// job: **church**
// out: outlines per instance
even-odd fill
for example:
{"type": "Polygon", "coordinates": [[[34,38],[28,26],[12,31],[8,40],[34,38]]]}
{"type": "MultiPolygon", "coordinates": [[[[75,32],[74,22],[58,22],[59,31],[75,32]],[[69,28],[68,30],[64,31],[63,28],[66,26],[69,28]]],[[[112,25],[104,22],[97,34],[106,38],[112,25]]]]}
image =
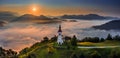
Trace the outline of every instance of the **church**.
{"type": "Polygon", "coordinates": [[[62,45],[64,41],[63,40],[62,34],[61,25],[59,25],[58,34],[57,43],[60,45],[62,45]]]}

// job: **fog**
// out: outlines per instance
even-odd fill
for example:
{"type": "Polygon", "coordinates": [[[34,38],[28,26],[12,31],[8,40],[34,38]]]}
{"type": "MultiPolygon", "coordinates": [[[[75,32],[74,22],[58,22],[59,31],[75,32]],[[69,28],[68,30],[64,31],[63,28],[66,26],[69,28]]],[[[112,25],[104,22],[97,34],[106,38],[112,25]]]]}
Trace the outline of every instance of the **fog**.
{"type": "Polygon", "coordinates": [[[63,36],[71,36],[76,35],[79,40],[84,38],[85,37],[101,37],[106,38],[106,37],[109,33],[113,35],[113,36],[119,34],[120,34],[120,32],[119,31],[111,30],[108,31],[104,30],[98,30],[91,28],[91,26],[100,25],[105,23],[111,20],[101,20],[103,21],[97,20],[90,20],[92,21],[86,20],[77,20],[77,22],[67,22],[65,21],[61,23],[57,23],[45,24],[25,23],[20,22],[18,23],[9,23],[3,27],[0,28],[0,46],[1,46],[7,49],[12,49],[16,51],[19,51],[24,48],[27,47],[31,46],[33,44],[42,40],[42,38],[46,36],[50,38],[57,34],[59,24],[61,24],[63,33],[63,36]]]}

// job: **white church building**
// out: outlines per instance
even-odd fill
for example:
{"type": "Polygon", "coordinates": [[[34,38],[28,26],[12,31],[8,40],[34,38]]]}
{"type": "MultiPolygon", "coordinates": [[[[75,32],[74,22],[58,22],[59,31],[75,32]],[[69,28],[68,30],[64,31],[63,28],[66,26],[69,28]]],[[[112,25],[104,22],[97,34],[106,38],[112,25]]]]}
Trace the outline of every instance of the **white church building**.
{"type": "Polygon", "coordinates": [[[59,45],[62,45],[64,41],[63,40],[62,34],[61,25],[59,25],[58,35],[57,42],[59,45]]]}

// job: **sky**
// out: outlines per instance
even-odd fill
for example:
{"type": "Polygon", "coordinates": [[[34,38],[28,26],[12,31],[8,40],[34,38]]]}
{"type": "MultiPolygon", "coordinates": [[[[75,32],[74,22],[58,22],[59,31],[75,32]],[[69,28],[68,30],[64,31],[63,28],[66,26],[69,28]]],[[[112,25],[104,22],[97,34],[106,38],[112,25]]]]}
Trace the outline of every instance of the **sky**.
{"type": "Polygon", "coordinates": [[[120,0],[0,0],[0,11],[9,11],[16,12],[20,14],[25,14],[27,13],[37,15],[42,15],[40,14],[47,15],[53,15],[58,16],[56,15],[71,14],[84,14],[95,13],[103,15],[112,16],[118,16],[119,18],[120,14],[119,12],[120,8],[120,0]],[[33,7],[36,10],[34,11],[33,12],[33,7]]]}

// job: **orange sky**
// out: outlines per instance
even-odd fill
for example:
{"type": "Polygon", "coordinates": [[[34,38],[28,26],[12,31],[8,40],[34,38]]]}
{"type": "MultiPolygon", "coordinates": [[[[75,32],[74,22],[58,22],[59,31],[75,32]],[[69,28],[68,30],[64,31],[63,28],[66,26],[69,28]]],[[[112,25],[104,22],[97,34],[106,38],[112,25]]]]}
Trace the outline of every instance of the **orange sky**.
{"type": "Polygon", "coordinates": [[[92,9],[88,8],[87,9],[83,7],[80,8],[76,7],[72,8],[74,7],[56,7],[52,8],[54,7],[50,7],[44,6],[36,5],[32,4],[34,5],[1,5],[0,8],[1,8],[0,11],[10,11],[19,13],[20,15],[24,14],[28,14],[39,15],[49,15],[56,16],[66,14],[87,14],[92,13],[103,12],[99,9],[100,10],[96,9],[92,9]],[[36,11],[33,11],[33,8],[36,8],[36,11]]]}

